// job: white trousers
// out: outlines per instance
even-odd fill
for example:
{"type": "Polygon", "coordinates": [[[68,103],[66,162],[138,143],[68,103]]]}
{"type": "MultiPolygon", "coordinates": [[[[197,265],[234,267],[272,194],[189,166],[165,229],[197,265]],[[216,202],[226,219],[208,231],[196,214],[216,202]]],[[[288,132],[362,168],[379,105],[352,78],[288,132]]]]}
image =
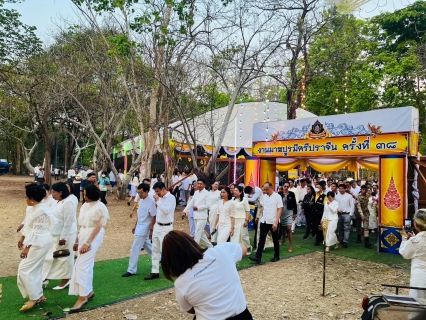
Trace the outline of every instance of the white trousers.
{"type": "MultiPolygon", "coordinates": [[[[105,230],[102,228],[95,238],[91,243],[90,250],[82,254],[80,253],[77,258],[73,270],[71,280],[70,279],[69,295],[88,296],[93,290],[93,273],[95,256],[103,242],[105,230]]],[[[84,244],[79,244],[78,251],[80,252],[81,248],[84,244]]]]}
{"type": "Polygon", "coordinates": [[[248,248],[250,248],[251,244],[250,243],[248,231],[248,227],[244,227],[245,219],[246,218],[235,218],[234,233],[235,234],[231,237],[230,242],[242,244],[248,248]]]}
{"type": "Polygon", "coordinates": [[[160,257],[162,250],[162,245],[164,237],[171,231],[173,230],[173,225],[166,226],[162,226],[157,223],[154,226],[152,240],[152,273],[159,273],[159,267],[160,257]]]}
{"type": "Polygon", "coordinates": [[[218,222],[217,239],[217,244],[226,242],[229,237],[231,230],[231,224],[229,223],[218,222]]]}
{"type": "MultiPolygon", "coordinates": [[[[217,214],[217,207],[216,209],[210,210],[209,211],[209,220],[211,232],[215,225],[217,214]]],[[[211,242],[216,242],[217,244],[218,231],[213,235],[211,237],[211,242]]]]}
{"type": "Polygon", "coordinates": [[[334,219],[336,220],[329,220],[328,223],[327,231],[326,236],[326,246],[330,246],[335,245],[338,241],[336,233],[336,231],[338,223],[338,219],[334,219]]]}
{"type": "Polygon", "coordinates": [[[44,261],[47,254],[50,248],[50,244],[45,244],[47,245],[41,247],[35,246],[31,246],[28,253],[27,258],[21,260],[18,268],[17,283],[19,289],[24,299],[25,298],[29,297],[30,300],[37,300],[43,296],[43,290],[42,286],[43,278],[42,274],[44,261]]]}
{"type": "Polygon", "coordinates": [[[136,274],[138,265],[138,262],[142,246],[152,259],[152,243],[150,239],[149,238],[149,225],[148,227],[148,234],[140,235],[135,236],[135,238],[132,247],[129,260],[129,265],[127,271],[128,272],[134,274],[136,274]]]}
{"type": "Polygon", "coordinates": [[[71,233],[66,240],[66,246],[58,246],[60,236],[52,236],[53,241],[47,254],[44,261],[43,270],[43,279],[70,279],[74,265],[74,258],[75,254],[73,250],[73,246],[76,240],[76,233],[71,233]],[[70,251],[70,255],[67,257],[53,258],[53,252],[59,249],[67,249],[70,251]]]}
{"type": "Polygon", "coordinates": [[[195,227],[196,225],[194,240],[201,245],[203,242],[208,248],[212,248],[213,246],[209,240],[208,239],[204,232],[204,229],[206,225],[207,221],[207,219],[195,219],[195,227]]]}

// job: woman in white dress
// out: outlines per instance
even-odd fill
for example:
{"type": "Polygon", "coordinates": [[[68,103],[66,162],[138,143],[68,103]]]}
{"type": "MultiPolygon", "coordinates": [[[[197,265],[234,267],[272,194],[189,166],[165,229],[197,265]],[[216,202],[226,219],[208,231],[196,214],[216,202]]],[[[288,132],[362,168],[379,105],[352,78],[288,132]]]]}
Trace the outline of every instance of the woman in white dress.
{"type": "MultiPolygon", "coordinates": [[[[422,288],[426,288],[426,209],[419,209],[414,216],[414,233],[405,234],[405,230],[402,237],[402,242],[399,249],[399,253],[406,259],[411,259],[411,265],[410,286],[422,288]]],[[[409,295],[414,298],[426,298],[426,290],[422,290],[410,289],[409,295]]]]}
{"type": "Polygon", "coordinates": [[[42,203],[46,205],[47,207],[51,208],[55,205],[57,201],[53,198],[50,192],[50,186],[48,184],[44,184],[42,185],[46,192],[46,196],[43,200],[42,203]]]}
{"type": "Polygon", "coordinates": [[[215,221],[213,231],[217,230],[217,244],[219,244],[227,241],[230,235],[232,236],[234,233],[235,217],[234,219],[235,211],[235,204],[232,199],[232,195],[229,188],[226,187],[220,191],[222,200],[219,203],[215,221]]]}
{"type": "MultiPolygon", "coordinates": [[[[212,229],[216,224],[216,220],[218,213],[219,204],[221,201],[221,192],[222,191],[218,190],[219,186],[219,182],[215,182],[212,186],[212,190],[210,192],[210,197],[211,205],[209,209],[209,222],[212,229]]],[[[217,237],[218,235],[216,231],[211,237],[211,242],[217,242],[217,237]]]]}
{"type": "MultiPolygon", "coordinates": [[[[71,277],[74,260],[73,244],[75,243],[77,227],[76,222],[76,205],[71,196],[68,188],[66,184],[62,182],[58,182],[51,187],[52,197],[58,202],[51,209],[53,214],[56,219],[56,223],[50,231],[53,239],[49,252],[46,256],[43,268],[43,279],[47,280],[62,279],[61,283],[52,289],[55,290],[62,290],[69,286],[69,280],[71,277]],[[53,258],[53,252],[62,249],[68,249],[70,254],[71,255],[55,258],[53,258]]],[[[44,281],[43,284],[47,285],[49,281],[44,281]]]]}
{"type": "Polygon", "coordinates": [[[321,222],[324,226],[324,221],[328,219],[328,223],[326,237],[326,251],[330,251],[330,246],[335,245],[335,249],[337,249],[339,245],[338,239],[337,238],[336,231],[338,223],[338,215],[337,213],[339,205],[337,201],[334,200],[335,196],[334,192],[330,191],[327,194],[328,200],[324,206],[324,211],[323,216],[321,222]]]}
{"type": "Polygon", "coordinates": [[[19,265],[17,279],[17,284],[23,298],[30,298],[22,307],[20,311],[32,309],[37,303],[45,300],[43,293],[42,283],[43,279],[42,273],[44,260],[52,242],[52,238],[50,230],[55,221],[51,211],[42,201],[46,194],[46,190],[40,186],[34,184],[26,186],[26,199],[28,206],[23,228],[21,229],[22,236],[18,243],[18,249],[24,248],[21,252],[20,256],[22,260],[19,265]]]}
{"type": "Polygon", "coordinates": [[[250,206],[248,202],[248,199],[244,197],[244,188],[241,186],[236,186],[234,190],[235,204],[235,225],[234,234],[231,238],[231,242],[243,244],[247,249],[248,254],[251,254],[252,249],[249,238],[248,229],[248,222],[251,217],[250,210],[250,206]]]}
{"type": "Polygon", "coordinates": [[[74,250],[80,253],[77,258],[74,266],[70,283],[69,295],[77,295],[79,297],[75,304],[70,310],[71,313],[81,309],[85,304],[94,297],[93,284],[93,270],[95,257],[103,241],[105,231],[104,228],[109,218],[109,214],[105,205],[99,201],[100,197],[100,191],[96,186],[90,185],[84,188],[85,204],[81,207],[78,220],[79,230],[78,237],[74,246],[74,250]]]}

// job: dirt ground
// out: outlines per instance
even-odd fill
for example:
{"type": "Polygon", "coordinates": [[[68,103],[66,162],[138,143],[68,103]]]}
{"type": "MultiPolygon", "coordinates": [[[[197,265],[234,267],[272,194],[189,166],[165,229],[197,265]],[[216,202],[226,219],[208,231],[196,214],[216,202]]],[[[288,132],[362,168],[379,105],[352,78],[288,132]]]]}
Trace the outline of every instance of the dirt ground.
{"type": "MultiPolygon", "coordinates": [[[[322,253],[313,253],[300,256],[239,271],[249,309],[256,319],[359,319],[361,314],[361,301],[363,296],[383,291],[381,283],[404,284],[409,283],[409,271],[338,256],[328,256],[327,265],[326,297],[322,297],[322,253]]],[[[16,228],[24,218],[26,205],[25,200],[24,185],[32,180],[30,177],[21,177],[1,176],[0,181],[0,232],[2,239],[0,246],[0,277],[15,275],[20,259],[18,250],[16,246],[19,236],[16,232],[16,228]]],[[[66,316],[71,319],[192,319],[193,317],[182,312],[176,301],[173,290],[168,290],[87,312],[66,316]]],[[[129,255],[133,238],[131,231],[135,219],[129,219],[130,207],[124,201],[118,202],[110,194],[107,199],[111,218],[106,233],[104,243],[97,256],[98,261],[125,257],[129,255]]],[[[188,222],[176,218],[175,229],[188,230],[188,222]]]]}

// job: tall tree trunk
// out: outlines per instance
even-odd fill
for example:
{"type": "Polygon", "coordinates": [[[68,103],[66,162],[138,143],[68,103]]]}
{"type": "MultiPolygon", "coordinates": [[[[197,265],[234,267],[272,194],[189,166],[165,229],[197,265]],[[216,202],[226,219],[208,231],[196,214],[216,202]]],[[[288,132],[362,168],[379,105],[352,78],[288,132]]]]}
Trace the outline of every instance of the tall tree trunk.
{"type": "Polygon", "coordinates": [[[16,150],[16,156],[15,173],[18,175],[22,174],[21,173],[21,150],[22,148],[20,144],[18,142],[16,150]]]}

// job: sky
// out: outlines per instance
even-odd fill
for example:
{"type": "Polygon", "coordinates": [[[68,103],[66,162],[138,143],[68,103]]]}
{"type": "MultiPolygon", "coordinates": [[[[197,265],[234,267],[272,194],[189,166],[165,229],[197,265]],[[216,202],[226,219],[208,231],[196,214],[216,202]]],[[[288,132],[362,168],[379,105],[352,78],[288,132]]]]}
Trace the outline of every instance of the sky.
{"type": "MultiPolygon", "coordinates": [[[[38,35],[42,41],[47,42],[51,39],[52,30],[55,28],[55,24],[61,24],[61,18],[73,21],[75,18],[75,10],[73,7],[71,0],[25,0],[24,2],[16,4],[9,4],[5,7],[16,9],[22,16],[21,21],[28,25],[36,26],[38,35]]],[[[356,17],[365,19],[370,18],[383,12],[392,12],[410,5],[415,1],[413,0],[371,0],[353,13],[356,17]]]]}

